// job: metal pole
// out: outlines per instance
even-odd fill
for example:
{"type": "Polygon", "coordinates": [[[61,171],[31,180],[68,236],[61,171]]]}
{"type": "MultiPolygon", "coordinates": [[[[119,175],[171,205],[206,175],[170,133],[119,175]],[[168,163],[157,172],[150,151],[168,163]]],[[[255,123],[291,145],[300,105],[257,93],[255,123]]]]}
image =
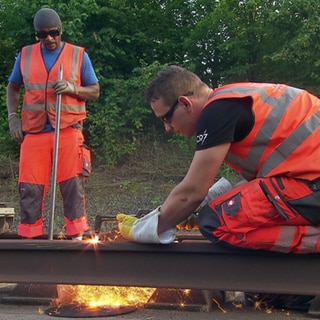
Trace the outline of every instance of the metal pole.
{"type": "MultiPolygon", "coordinates": [[[[61,103],[61,94],[58,94],[56,100],[56,115],[55,124],[54,141],[53,156],[52,169],[51,184],[50,207],[50,215],[48,233],[48,240],[53,240],[53,229],[54,221],[55,205],[56,187],[57,167],[58,155],[59,139],[60,125],[61,103]]],[[[61,80],[63,77],[63,68],[61,63],[59,70],[58,76],[58,80],[61,80]]]]}

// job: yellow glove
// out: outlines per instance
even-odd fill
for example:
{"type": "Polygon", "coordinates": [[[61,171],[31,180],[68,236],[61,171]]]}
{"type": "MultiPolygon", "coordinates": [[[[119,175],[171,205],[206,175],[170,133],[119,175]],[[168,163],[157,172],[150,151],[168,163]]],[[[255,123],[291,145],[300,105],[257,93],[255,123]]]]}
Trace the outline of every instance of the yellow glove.
{"type": "Polygon", "coordinates": [[[126,239],[130,241],[133,241],[132,236],[132,227],[134,223],[137,219],[136,217],[124,214],[125,213],[118,213],[116,217],[117,221],[118,221],[118,225],[121,235],[126,239]]]}
{"type": "Polygon", "coordinates": [[[160,206],[154,210],[150,212],[146,215],[139,219],[133,216],[128,215],[121,213],[117,214],[118,225],[122,236],[127,240],[142,243],[159,243],[166,244],[170,243],[174,241],[176,232],[176,228],[169,229],[159,235],[157,231],[158,227],[158,221],[160,213],[160,206]]]}

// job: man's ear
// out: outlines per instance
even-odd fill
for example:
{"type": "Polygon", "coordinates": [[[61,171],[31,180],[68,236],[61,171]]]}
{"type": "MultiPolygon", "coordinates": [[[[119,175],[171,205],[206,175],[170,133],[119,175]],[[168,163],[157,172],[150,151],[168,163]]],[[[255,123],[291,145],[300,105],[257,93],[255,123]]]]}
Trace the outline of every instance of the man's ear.
{"type": "Polygon", "coordinates": [[[184,104],[183,105],[183,109],[184,107],[189,113],[191,110],[192,106],[192,102],[188,97],[184,96],[181,96],[179,97],[180,101],[179,99],[180,103],[184,104]]]}
{"type": "Polygon", "coordinates": [[[190,99],[188,97],[184,96],[180,96],[179,98],[179,102],[183,104],[188,108],[191,103],[190,99]]]}

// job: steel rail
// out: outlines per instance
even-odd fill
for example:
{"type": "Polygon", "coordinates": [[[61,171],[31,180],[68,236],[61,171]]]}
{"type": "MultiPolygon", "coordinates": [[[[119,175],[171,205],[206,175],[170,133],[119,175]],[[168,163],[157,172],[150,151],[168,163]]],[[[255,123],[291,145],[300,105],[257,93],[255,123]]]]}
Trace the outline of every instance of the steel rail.
{"type": "Polygon", "coordinates": [[[249,292],[256,292],[316,295],[320,295],[320,254],[306,254],[302,255],[274,253],[269,252],[220,248],[208,243],[176,243],[169,245],[149,245],[121,242],[107,242],[94,244],[83,241],[51,240],[14,240],[0,239],[0,282],[9,283],[78,284],[120,286],[132,286],[166,288],[182,288],[216,290],[235,290],[249,292]]]}

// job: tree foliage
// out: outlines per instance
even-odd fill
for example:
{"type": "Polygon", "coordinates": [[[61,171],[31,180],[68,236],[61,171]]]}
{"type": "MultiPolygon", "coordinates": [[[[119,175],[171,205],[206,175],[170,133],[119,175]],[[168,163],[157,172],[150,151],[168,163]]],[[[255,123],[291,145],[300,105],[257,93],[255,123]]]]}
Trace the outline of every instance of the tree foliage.
{"type": "Polygon", "coordinates": [[[103,163],[113,164],[136,148],[141,137],[158,130],[158,135],[162,135],[163,128],[155,118],[143,98],[145,86],[157,71],[168,64],[178,64],[186,67],[195,72],[209,84],[213,86],[236,81],[258,81],[281,82],[305,88],[316,94],[320,94],[319,50],[320,42],[320,0],[184,0],[83,0],[57,1],[49,0],[0,0],[0,35],[2,43],[2,59],[0,81],[0,152],[18,155],[18,147],[9,136],[5,103],[5,91],[8,77],[11,71],[15,56],[22,46],[34,42],[33,17],[38,9],[45,6],[53,7],[60,15],[63,26],[63,40],[86,47],[100,82],[101,94],[99,100],[87,102],[88,118],[84,125],[87,142],[92,148],[97,159],[103,163]]]}

